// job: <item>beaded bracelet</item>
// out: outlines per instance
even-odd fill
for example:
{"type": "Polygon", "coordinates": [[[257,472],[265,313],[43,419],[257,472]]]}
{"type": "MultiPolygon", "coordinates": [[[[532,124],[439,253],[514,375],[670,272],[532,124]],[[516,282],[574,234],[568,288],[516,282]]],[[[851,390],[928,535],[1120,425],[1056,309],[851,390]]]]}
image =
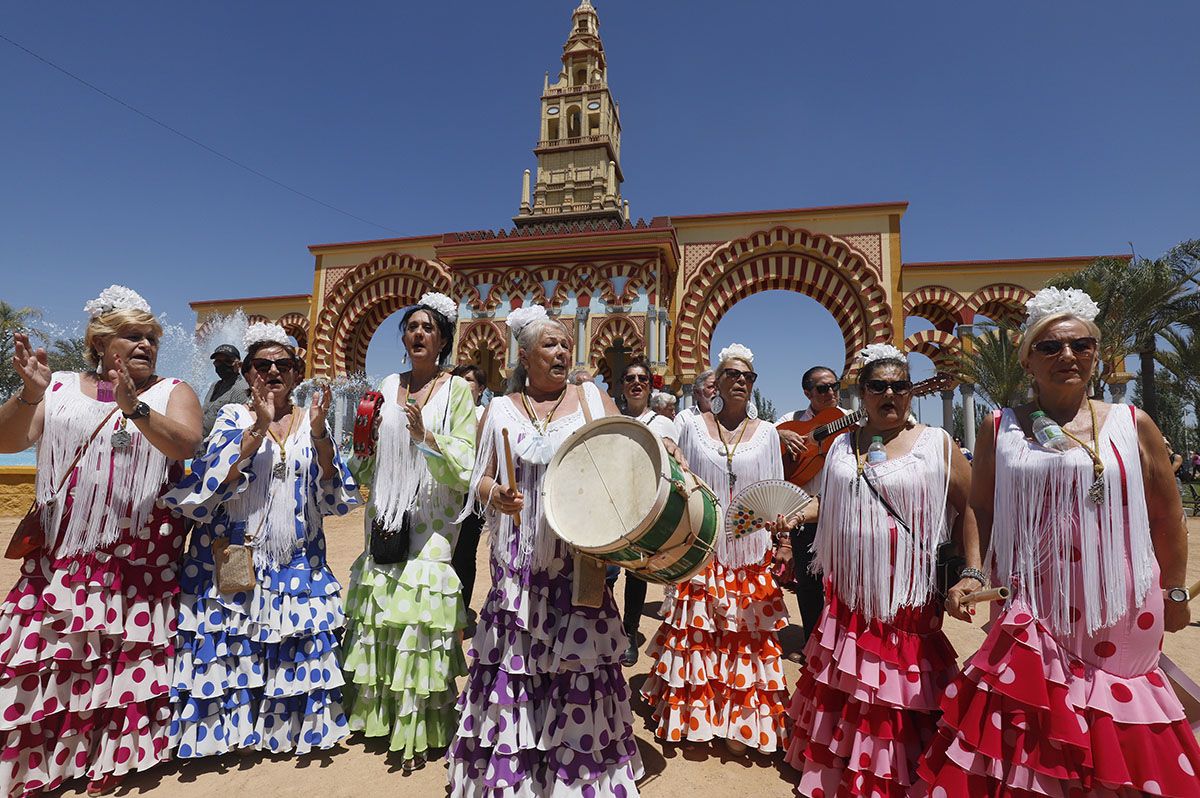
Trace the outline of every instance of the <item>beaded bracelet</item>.
{"type": "Polygon", "coordinates": [[[987,582],[986,575],[979,569],[970,567],[961,568],[959,575],[960,578],[970,578],[978,581],[981,587],[986,586],[987,582]]]}

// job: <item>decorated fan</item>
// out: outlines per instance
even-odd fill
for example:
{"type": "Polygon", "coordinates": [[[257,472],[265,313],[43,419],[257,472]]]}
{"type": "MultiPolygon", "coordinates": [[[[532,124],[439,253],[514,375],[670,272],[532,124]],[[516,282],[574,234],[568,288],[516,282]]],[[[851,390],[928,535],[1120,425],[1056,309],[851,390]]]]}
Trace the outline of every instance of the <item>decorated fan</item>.
{"type": "Polygon", "coordinates": [[[784,480],[763,480],[750,485],[736,495],[730,503],[725,515],[726,531],[734,540],[761,529],[768,523],[772,523],[780,516],[788,517],[800,511],[812,499],[805,491],[793,484],[784,480]]]}

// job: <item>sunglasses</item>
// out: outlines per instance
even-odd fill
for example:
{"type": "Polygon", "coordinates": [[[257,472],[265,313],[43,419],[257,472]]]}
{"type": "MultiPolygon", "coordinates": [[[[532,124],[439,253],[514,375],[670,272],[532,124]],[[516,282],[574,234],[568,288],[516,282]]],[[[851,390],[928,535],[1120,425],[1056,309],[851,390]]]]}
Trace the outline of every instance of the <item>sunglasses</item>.
{"type": "Polygon", "coordinates": [[[1097,348],[1098,342],[1095,337],[1081,337],[1069,341],[1057,340],[1043,340],[1032,345],[1032,349],[1045,356],[1052,357],[1060,354],[1065,346],[1069,346],[1074,354],[1084,354],[1092,352],[1097,348]]]}
{"type": "Polygon", "coordinates": [[[890,389],[895,396],[905,395],[911,392],[913,388],[913,383],[909,380],[899,380],[891,381],[875,379],[865,381],[864,386],[869,393],[879,395],[883,395],[890,389]]]}
{"type": "Polygon", "coordinates": [[[758,377],[757,373],[750,371],[744,371],[734,368],[727,368],[722,371],[722,375],[727,377],[736,382],[744,378],[748,384],[754,384],[758,377]]]}
{"type": "Polygon", "coordinates": [[[840,389],[840,383],[836,383],[820,384],[814,385],[812,389],[815,392],[821,394],[827,394],[835,392],[840,389]]]}
{"type": "Polygon", "coordinates": [[[623,376],[623,383],[630,384],[635,382],[640,383],[650,383],[650,376],[643,374],[627,374],[623,376]]]}
{"type": "Polygon", "coordinates": [[[296,364],[292,358],[275,359],[275,360],[264,358],[256,358],[251,361],[251,365],[258,373],[263,374],[269,373],[273,365],[280,374],[288,373],[294,370],[296,364]]]}

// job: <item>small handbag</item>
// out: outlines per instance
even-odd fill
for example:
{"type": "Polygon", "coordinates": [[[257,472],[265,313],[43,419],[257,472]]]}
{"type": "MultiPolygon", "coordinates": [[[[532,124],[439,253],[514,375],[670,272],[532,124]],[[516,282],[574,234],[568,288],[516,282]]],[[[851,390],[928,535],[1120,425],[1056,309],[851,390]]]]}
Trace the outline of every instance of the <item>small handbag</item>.
{"type": "Polygon", "coordinates": [[[411,543],[411,515],[410,511],[404,511],[399,529],[388,529],[377,515],[372,521],[370,543],[370,554],[375,563],[381,565],[387,565],[396,564],[407,560],[411,543]]]}
{"type": "Polygon", "coordinates": [[[103,419],[84,442],[78,447],[72,460],[60,479],[50,499],[45,503],[39,503],[35,498],[26,514],[19,523],[4,553],[5,559],[22,560],[36,553],[44,547],[46,538],[43,520],[45,508],[54,502],[70,477],[85,451],[116,412],[117,408],[113,408],[103,419]]]}
{"type": "Polygon", "coordinates": [[[214,561],[216,586],[220,593],[227,595],[252,591],[256,585],[256,575],[253,557],[253,549],[248,540],[243,544],[231,544],[227,537],[222,536],[215,539],[212,548],[214,561]]]}

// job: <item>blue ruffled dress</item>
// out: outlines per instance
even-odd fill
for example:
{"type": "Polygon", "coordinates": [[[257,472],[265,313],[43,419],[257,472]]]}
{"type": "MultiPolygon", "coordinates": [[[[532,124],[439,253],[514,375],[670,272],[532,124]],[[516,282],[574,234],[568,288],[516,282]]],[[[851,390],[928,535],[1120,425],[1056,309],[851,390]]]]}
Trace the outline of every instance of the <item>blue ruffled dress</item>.
{"type": "Polygon", "coordinates": [[[192,473],[164,496],[162,502],[196,522],[180,578],[180,606],[172,698],[171,744],[180,758],[215,755],[238,749],[305,752],[332,747],[350,733],[342,705],[341,655],[336,634],[344,623],[341,588],[327,565],[322,516],[347,514],[361,500],[353,477],[335,450],[336,477],[322,481],[306,412],[284,443],[286,469],[283,478],[272,477],[272,468],[282,459],[278,445],[268,437],[235,481],[222,485],[239,454],[243,434],[254,418],[244,405],[226,405],[217,420],[204,456],[192,462],[192,473]],[[256,587],[251,591],[223,595],[214,584],[213,541],[225,536],[234,544],[243,543],[249,529],[255,549],[256,587]]]}

